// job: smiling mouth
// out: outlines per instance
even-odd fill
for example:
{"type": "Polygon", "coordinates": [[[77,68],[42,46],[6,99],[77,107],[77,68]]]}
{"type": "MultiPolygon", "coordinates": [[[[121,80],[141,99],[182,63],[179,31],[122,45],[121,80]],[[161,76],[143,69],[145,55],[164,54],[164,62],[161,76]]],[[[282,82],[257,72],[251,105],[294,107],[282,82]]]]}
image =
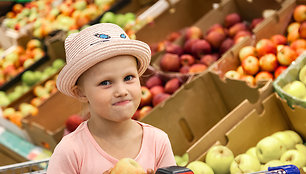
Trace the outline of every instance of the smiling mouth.
{"type": "Polygon", "coordinates": [[[112,105],[119,106],[124,105],[129,103],[131,100],[124,100],[117,102],[112,105]]]}

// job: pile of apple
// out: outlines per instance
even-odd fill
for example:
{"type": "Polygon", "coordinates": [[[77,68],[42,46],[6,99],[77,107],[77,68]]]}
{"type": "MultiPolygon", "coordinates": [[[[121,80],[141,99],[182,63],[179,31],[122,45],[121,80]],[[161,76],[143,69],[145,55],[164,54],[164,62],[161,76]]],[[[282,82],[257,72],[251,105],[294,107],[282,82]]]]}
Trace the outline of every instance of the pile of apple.
{"type": "Polygon", "coordinates": [[[40,59],[45,55],[45,53],[42,48],[42,45],[40,41],[35,39],[31,39],[27,44],[25,49],[21,46],[17,46],[15,50],[5,55],[5,57],[0,60],[0,86],[2,85],[17,75],[22,72],[31,65],[40,59]]]}
{"type": "Polygon", "coordinates": [[[145,86],[141,86],[141,92],[142,92],[140,105],[132,118],[136,120],[140,120],[146,116],[152,109],[154,107],[161,103],[167,99],[180,88],[180,86],[186,81],[182,78],[177,77],[171,78],[163,78],[159,75],[156,74],[152,76],[146,81],[145,86]]]}
{"type": "MultiPolygon", "coordinates": [[[[32,86],[33,86],[39,82],[43,81],[47,79],[52,76],[59,71],[59,69],[63,67],[65,62],[61,59],[56,59],[52,64],[52,65],[44,69],[42,72],[38,71],[27,71],[23,74],[21,78],[22,80],[22,84],[15,87],[13,91],[8,93],[4,92],[5,91],[0,91],[0,106],[3,107],[7,106],[14,101],[30,90],[32,86]]],[[[55,87],[55,81],[53,78],[54,84],[53,82],[49,82],[45,84],[45,87],[49,90],[46,90],[50,92],[55,90],[52,88],[55,87]]],[[[46,99],[46,95],[40,95],[44,93],[45,92],[35,92],[41,90],[35,90],[36,86],[34,89],[34,94],[39,97],[43,97],[43,99],[46,99]]],[[[38,103],[37,100],[36,102],[32,102],[34,103],[38,103]]],[[[42,99],[39,99],[40,102],[42,99]]]]}
{"type": "Polygon", "coordinates": [[[169,72],[194,73],[199,73],[205,70],[209,66],[219,59],[222,55],[224,53],[235,44],[241,41],[244,37],[253,35],[252,34],[251,30],[262,20],[260,19],[253,20],[253,25],[249,26],[247,22],[243,21],[240,15],[236,13],[232,13],[227,15],[224,20],[224,27],[220,24],[216,24],[210,27],[204,36],[201,29],[195,26],[188,27],[185,31],[183,36],[184,40],[183,47],[173,43],[165,43],[165,49],[167,53],[161,58],[160,63],[160,67],[162,71],[169,72]]]}
{"type": "Polygon", "coordinates": [[[3,111],[3,117],[15,124],[19,127],[23,127],[22,126],[21,120],[25,117],[29,115],[36,116],[38,113],[38,109],[37,107],[32,105],[28,103],[22,103],[22,105],[21,103],[16,111],[16,109],[12,107],[6,108],[3,111]]]}
{"type": "Polygon", "coordinates": [[[255,46],[247,46],[242,48],[239,52],[239,57],[241,64],[236,70],[231,70],[225,73],[225,77],[235,79],[245,80],[250,86],[254,86],[260,81],[272,80],[276,78],[300,55],[306,50],[306,18],[304,14],[306,13],[306,5],[298,5],[295,9],[293,14],[294,22],[290,23],[287,28],[287,37],[283,35],[274,35],[269,39],[262,39],[257,42],[255,46]]]}
{"type": "Polygon", "coordinates": [[[96,0],[92,2],[85,0],[66,0],[61,3],[58,6],[54,0],[41,0],[28,3],[24,6],[20,4],[14,5],[12,11],[7,13],[6,18],[3,23],[6,27],[18,30],[23,27],[27,24],[33,24],[33,34],[35,37],[42,38],[44,37],[54,30],[63,30],[67,31],[69,30],[78,29],[100,15],[105,11],[108,10],[114,1],[115,0],[96,0]]]}
{"type": "Polygon", "coordinates": [[[299,73],[299,80],[294,80],[294,81],[287,84],[282,88],[284,91],[290,95],[302,100],[304,100],[306,103],[306,65],[304,65],[301,69],[299,73]]]}
{"type": "MultiPolygon", "coordinates": [[[[235,157],[232,151],[228,147],[220,145],[216,145],[210,148],[206,154],[205,163],[201,161],[193,161],[186,166],[191,169],[195,174],[200,173],[214,174],[229,173],[233,174],[242,173],[248,173],[266,170],[270,167],[280,166],[285,165],[291,164],[295,165],[299,168],[306,167],[306,147],[303,143],[302,138],[295,132],[291,130],[287,130],[281,131],[275,133],[270,136],[264,138],[257,143],[256,147],[252,147],[248,149],[244,154],[240,154],[235,157]]],[[[182,162],[182,160],[178,162],[182,162]]]]}

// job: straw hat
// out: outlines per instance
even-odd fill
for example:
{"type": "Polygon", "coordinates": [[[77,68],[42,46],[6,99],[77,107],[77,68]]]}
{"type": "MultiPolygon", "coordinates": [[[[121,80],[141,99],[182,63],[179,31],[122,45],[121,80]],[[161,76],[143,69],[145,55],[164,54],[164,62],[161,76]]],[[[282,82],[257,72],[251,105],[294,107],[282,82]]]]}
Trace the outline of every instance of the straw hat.
{"type": "Polygon", "coordinates": [[[138,68],[139,75],[142,75],[145,71],[150,63],[151,53],[149,46],[145,43],[137,40],[130,40],[122,28],[114,24],[108,23],[101,23],[89,27],[77,33],[70,34],[65,40],[66,64],[61,71],[57,79],[57,86],[58,90],[65,94],[69,96],[76,97],[72,90],[75,85],[79,77],[87,70],[91,67],[100,62],[107,59],[120,55],[130,55],[136,57],[138,61],[138,68]]]}

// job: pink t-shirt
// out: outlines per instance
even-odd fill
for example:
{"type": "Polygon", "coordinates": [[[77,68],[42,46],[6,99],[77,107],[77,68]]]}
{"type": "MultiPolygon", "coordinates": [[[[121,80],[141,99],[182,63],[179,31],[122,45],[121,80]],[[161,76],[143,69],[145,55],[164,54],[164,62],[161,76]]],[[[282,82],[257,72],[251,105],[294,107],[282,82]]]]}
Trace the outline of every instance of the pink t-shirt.
{"type": "MultiPolygon", "coordinates": [[[[55,149],[53,154],[50,159],[47,172],[49,174],[101,174],[105,171],[113,167],[119,160],[106,153],[97,143],[88,129],[87,122],[83,122],[75,131],[63,137],[61,141],[55,149]]],[[[157,170],[158,168],[176,165],[170,142],[166,133],[161,130],[150,125],[138,122],[143,128],[143,134],[141,148],[135,160],[146,170],[151,169],[157,170]]]]}

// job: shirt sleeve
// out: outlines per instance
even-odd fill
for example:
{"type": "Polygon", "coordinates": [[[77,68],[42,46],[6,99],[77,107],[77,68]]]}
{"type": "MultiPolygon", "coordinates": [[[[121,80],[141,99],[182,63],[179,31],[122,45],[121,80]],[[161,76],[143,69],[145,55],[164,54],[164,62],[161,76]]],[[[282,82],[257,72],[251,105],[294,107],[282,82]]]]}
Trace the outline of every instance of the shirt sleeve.
{"type": "Polygon", "coordinates": [[[49,161],[47,172],[47,174],[79,174],[78,164],[77,159],[77,154],[74,148],[73,147],[73,143],[72,143],[68,141],[63,141],[59,143],[55,149],[49,161]]]}
{"type": "Polygon", "coordinates": [[[159,168],[171,166],[176,166],[176,164],[170,141],[166,133],[165,132],[163,138],[161,142],[163,143],[161,147],[160,152],[159,158],[157,164],[157,169],[159,168]]]}

